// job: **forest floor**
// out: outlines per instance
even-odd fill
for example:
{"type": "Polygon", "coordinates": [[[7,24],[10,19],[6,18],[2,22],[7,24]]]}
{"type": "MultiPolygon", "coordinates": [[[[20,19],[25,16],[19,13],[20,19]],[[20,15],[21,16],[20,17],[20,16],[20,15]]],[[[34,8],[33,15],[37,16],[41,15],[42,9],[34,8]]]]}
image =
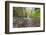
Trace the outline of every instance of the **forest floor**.
{"type": "Polygon", "coordinates": [[[24,19],[20,19],[22,18],[18,19],[12,19],[14,20],[13,23],[13,28],[17,28],[24,27],[39,27],[40,26],[40,22],[36,20],[33,21],[32,18],[26,19],[28,18],[24,19]]]}

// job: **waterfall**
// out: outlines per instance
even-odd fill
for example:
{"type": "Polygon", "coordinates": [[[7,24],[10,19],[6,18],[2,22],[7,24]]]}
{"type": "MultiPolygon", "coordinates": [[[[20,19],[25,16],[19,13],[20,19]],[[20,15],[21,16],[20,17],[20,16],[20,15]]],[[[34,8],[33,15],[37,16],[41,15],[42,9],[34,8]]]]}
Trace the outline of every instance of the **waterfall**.
{"type": "Polygon", "coordinates": [[[34,13],[35,8],[33,7],[26,7],[25,9],[27,10],[25,12],[27,13],[27,17],[24,19],[31,19],[32,15],[33,11],[34,13]]]}
{"type": "Polygon", "coordinates": [[[27,16],[28,20],[29,19],[31,14],[32,8],[28,7],[26,8],[27,16]]]}

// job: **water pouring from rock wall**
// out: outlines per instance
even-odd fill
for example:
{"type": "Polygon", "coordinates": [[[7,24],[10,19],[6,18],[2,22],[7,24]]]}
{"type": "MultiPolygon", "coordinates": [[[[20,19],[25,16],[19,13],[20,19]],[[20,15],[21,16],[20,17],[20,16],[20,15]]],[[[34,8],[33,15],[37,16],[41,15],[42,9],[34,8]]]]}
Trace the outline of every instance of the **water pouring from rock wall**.
{"type": "Polygon", "coordinates": [[[34,12],[34,8],[26,7],[27,19],[31,19],[32,17],[32,12],[34,12]]]}

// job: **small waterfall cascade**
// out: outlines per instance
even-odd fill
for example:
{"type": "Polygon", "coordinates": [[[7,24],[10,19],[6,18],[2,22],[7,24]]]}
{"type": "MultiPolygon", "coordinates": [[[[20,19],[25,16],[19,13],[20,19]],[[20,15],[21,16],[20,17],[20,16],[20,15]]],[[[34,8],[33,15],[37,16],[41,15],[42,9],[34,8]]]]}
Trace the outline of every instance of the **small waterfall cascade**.
{"type": "Polygon", "coordinates": [[[32,8],[27,7],[26,9],[27,15],[27,19],[31,19],[30,16],[31,16],[32,8]]]}

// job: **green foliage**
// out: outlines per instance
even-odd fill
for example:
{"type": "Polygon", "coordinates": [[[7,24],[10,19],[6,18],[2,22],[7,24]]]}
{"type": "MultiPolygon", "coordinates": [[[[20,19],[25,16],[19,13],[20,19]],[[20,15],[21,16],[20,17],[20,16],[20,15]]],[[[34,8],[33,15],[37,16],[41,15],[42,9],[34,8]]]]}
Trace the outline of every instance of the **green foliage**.
{"type": "Polygon", "coordinates": [[[27,12],[26,8],[22,7],[15,7],[17,8],[13,8],[14,12],[14,15],[17,16],[30,16],[31,14],[31,9],[29,14],[29,9],[27,12]]]}
{"type": "Polygon", "coordinates": [[[32,13],[32,16],[35,17],[40,16],[40,13],[35,11],[36,12],[32,13]]]}
{"type": "Polygon", "coordinates": [[[32,13],[32,18],[33,16],[32,21],[36,24],[40,23],[40,10],[38,9],[33,12],[35,13],[32,13]]]}
{"type": "Polygon", "coordinates": [[[32,17],[36,17],[40,16],[40,10],[38,9],[33,12],[35,13],[32,13],[32,17]]]}
{"type": "Polygon", "coordinates": [[[40,16],[40,9],[39,8],[35,8],[34,12],[32,12],[31,8],[29,11],[29,8],[27,12],[27,9],[24,7],[14,7],[13,10],[13,16],[22,16],[26,17],[24,16],[28,17],[27,16],[31,17],[35,17],[40,16]]]}
{"type": "Polygon", "coordinates": [[[26,12],[25,8],[20,7],[16,7],[15,10],[15,16],[26,16],[25,10],[26,12]]]}

